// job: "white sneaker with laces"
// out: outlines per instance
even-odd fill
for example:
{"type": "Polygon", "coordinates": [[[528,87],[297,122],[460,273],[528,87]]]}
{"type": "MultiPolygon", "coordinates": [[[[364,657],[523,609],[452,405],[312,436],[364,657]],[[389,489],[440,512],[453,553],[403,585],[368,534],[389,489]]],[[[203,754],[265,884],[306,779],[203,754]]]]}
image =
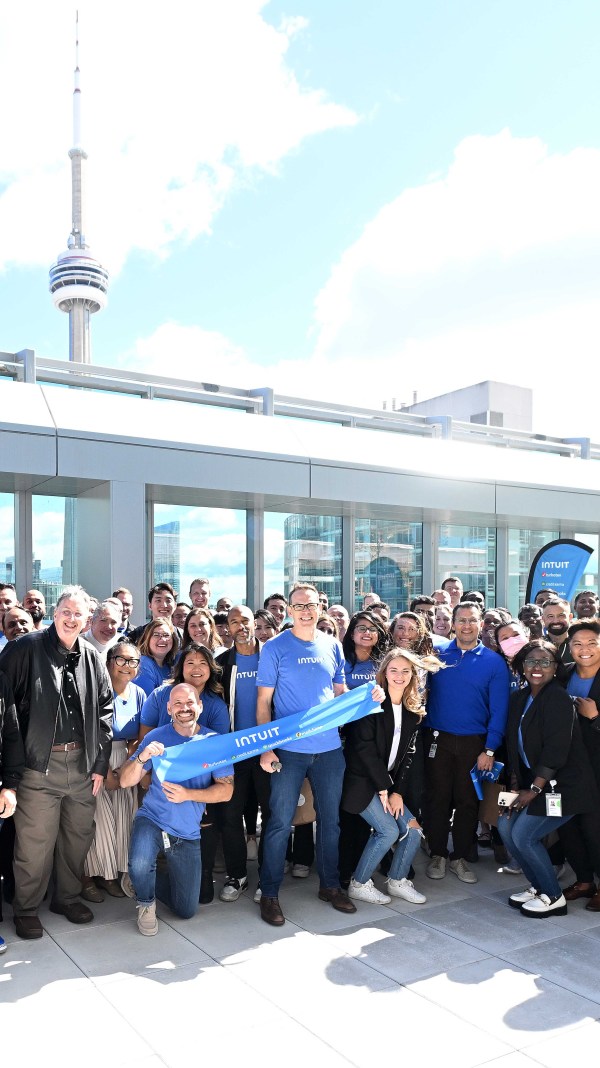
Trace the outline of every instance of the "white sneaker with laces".
{"type": "Polygon", "coordinates": [[[140,934],[147,936],[155,936],[158,932],[158,924],[156,916],[156,903],[155,901],[148,905],[137,904],[138,913],[137,924],[140,934]]]}
{"type": "Polygon", "coordinates": [[[227,877],[224,885],[219,894],[219,899],[223,902],[234,902],[240,897],[242,893],[248,889],[248,879],[246,876],[239,879],[231,877],[227,877]]]}
{"type": "Polygon", "coordinates": [[[380,904],[388,904],[392,901],[390,896],[378,890],[371,879],[365,883],[361,884],[351,879],[347,894],[350,898],[380,904]]]}
{"type": "Polygon", "coordinates": [[[261,886],[258,886],[255,891],[253,899],[255,903],[260,903],[262,895],[262,891],[260,887],[261,886]]]}
{"type": "Polygon", "coordinates": [[[397,880],[389,877],[386,881],[386,885],[390,895],[407,901],[412,903],[419,904],[425,903],[427,899],[425,895],[416,890],[411,880],[407,878],[397,880]]]}
{"type": "Polygon", "coordinates": [[[446,858],[437,855],[433,855],[426,869],[426,875],[432,879],[441,879],[445,877],[446,873],[446,858]]]}
{"type": "Polygon", "coordinates": [[[551,898],[545,894],[538,895],[521,906],[521,914],[532,917],[541,918],[552,915],[562,916],[567,914],[567,902],[562,892],[557,898],[551,898]]]}
{"type": "Polygon", "coordinates": [[[293,878],[307,878],[310,874],[310,867],[306,865],[300,864],[293,864],[291,873],[293,878]]]}
{"type": "Polygon", "coordinates": [[[537,892],[535,888],[531,887],[523,891],[512,894],[509,898],[509,906],[516,908],[521,908],[522,905],[529,902],[537,897],[537,892]]]}

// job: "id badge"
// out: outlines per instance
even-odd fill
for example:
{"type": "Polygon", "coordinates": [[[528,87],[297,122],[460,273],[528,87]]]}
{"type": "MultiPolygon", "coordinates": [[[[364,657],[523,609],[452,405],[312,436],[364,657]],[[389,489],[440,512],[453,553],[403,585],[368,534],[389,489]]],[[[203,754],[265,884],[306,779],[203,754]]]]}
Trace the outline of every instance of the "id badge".
{"type": "Polygon", "coordinates": [[[436,740],[439,732],[435,731],[433,736],[435,740],[431,744],[429,750],[428,757],[432,759],[435,758],[437,750],[437,742],[436,740]]]}
{"type": "Polygon", "coordinates": [[[548,793],[546,796],[546,815],[549,817],[562,817],[562,795],[559,793],[548,793]]]}
{"type": "Polygon", "coordinates": [[[166,832],[162,831],[163,848],[167,852],[171,847],[169,836],[166,832]]]}

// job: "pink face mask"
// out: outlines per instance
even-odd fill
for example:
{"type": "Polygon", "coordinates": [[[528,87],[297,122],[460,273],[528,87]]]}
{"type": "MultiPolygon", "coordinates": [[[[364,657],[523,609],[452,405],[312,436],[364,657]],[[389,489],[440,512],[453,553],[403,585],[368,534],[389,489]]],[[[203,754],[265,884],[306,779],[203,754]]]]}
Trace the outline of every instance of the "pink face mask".
{"type": "Polygon", "coordinates": [[[499,642],[500,647],[507,658],[512,658],[527,644],[528,639],[521,635],[516,636],[511,636],[499,642]]]}

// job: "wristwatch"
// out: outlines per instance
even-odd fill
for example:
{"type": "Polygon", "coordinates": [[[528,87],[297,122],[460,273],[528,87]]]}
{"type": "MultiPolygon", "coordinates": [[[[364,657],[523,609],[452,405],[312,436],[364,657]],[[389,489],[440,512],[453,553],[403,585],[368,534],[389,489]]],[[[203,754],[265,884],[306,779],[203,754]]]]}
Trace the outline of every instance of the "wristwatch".
{"type": "Polygon", "coordinates": [[[530,786],[530,790],[534,791],[538,795],[542,793],[542,788],[533,783],[530,786]]]}
{"type": "Polygon", "coordinates": [[[494,758],[495,753],[496,752],[490,749],[486,749],[485,752],[486,756],[494,758]]]}

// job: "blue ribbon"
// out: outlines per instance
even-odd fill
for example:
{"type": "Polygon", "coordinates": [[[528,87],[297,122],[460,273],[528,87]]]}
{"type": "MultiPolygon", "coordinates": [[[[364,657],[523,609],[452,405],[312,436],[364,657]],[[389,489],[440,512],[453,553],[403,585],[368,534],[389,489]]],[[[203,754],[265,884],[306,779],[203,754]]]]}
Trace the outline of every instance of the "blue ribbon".
{"type": "Polygon", "coordinates": [[[496,782],[500,774],[504,768],[504,763],[495,760],[492,768],[488,771],[483,771],[478,768],[476,763],[472,768],[470,773],[478,799],[482,802],[484,795],[481,783],[485,781],[496,782]]]}
{"type": "Polygon", "coordinates": [[[263,725],[223,735],[199,735],[180,745],[167,748],[161,756],[151,758],[158,780],[179,783],[187,781],[202,772],[211,771],[261,754],[277,747],[288,746],[299,739],[318,734],[381,711],[381,706],[374,702],[371,695],[373,684],[367,683],[298,715],[282,717],[263,725]]]}

